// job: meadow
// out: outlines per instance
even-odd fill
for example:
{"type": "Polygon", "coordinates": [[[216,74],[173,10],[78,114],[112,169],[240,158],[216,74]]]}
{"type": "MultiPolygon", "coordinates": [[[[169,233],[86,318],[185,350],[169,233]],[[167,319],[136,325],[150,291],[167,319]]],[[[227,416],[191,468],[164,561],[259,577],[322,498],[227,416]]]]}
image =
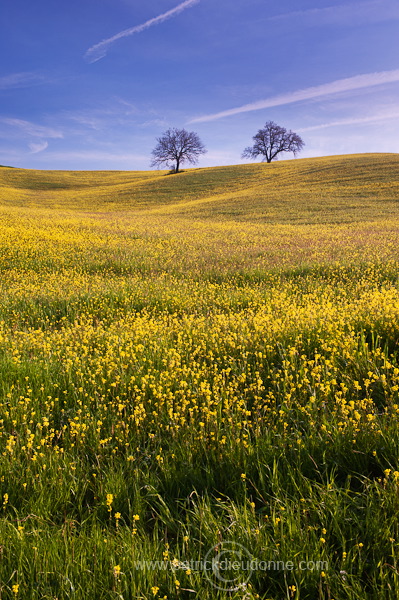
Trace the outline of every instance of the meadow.
{"type": "Polygon", "coordinates": [[[61,172],[0,168],[0,600],[151,600],[392,600],[399,597],[399,357],[399,154],[363,154],[189,170],[173,176],[165,172],[61,172]]]}

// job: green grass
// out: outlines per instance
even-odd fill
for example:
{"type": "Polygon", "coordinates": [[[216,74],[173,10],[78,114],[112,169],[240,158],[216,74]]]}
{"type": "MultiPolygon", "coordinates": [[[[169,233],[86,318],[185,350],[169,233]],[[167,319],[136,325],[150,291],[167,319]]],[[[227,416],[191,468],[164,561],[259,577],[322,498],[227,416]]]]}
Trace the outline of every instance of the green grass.
{"type": "Polygon", "coordinates": [[[187,170],[176,176],[160,172],[60,172],[1,169],[0,222],[0,599],[147,600],[154,598],[206,600],[391,600],[398,597],[399,423],[399,270],[398,155],[374,154],[187,170]],[[253,565],[219,572],[202,563],[215,557],[242,559],[253,565]]]}
{"type": "Polygon", "coordinates": [[[136,210],[141,212],[153,209],[156,213],[215,220],[238,219],[247,221],[281,223],[346,223],[398,217],[399,157],[395,154],[366,154],[360,155],[316,158],[261,164],[243,165],[202,169],[189,169],[173,177],[164,171],[132,172],[89,172],[33,171],[17,169],[3,170],[0,175],[0,186],[13,193],[8,197],[4,194],[3,202],[20,206],[70,208],[81,210],[136,210]]]}

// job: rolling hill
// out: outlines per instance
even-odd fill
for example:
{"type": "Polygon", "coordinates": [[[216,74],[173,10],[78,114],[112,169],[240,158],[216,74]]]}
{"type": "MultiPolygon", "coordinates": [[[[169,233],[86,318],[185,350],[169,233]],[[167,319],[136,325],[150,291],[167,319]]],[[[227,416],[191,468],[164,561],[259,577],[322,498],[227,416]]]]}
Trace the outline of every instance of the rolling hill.
{"type": "Polygon", "coordinates": [[[164,172],[62,172],[0,168],[0,477],[1,599],[100,599],[282,600],[383,600],[399,597],[397,569],[399,462],[399,154],[366,154],[189,170],[173,177],[164,172]],[[255,558],[292,565],[293,569],[253,571],[250,587],[247,583],[247,566],[233,591],[218,593],[198,563],[235,540],[255,558]],[[166,565],[165,569],[138,570],[142,564],[166,565]]]}
{"type": "Polygon", "coordinates": [[[361,154],[282,161],[269,164],[250,164],[187,170],[173,177],[165,171],[47,171],[17,169],[4,167],[0,171],[0,200],[3,205],[83,211],[115,211],[166,214],[193,218],[245,220],[278,223],[335,223],[389,218],[399,216],[399,154],[361,154]]]}

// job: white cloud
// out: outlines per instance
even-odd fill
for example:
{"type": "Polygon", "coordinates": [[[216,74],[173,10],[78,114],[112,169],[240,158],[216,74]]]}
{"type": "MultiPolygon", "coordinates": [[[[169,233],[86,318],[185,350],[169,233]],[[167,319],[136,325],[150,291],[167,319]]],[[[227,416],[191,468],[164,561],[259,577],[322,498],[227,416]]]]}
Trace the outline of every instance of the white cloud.
{"type": "Polygon", "coordinates": [[[138,126],[142,128],[151,127],[165,127],[169,124],[166,120],[158,118],[154,119],[151,119],[144,122],[138,124],[138,126]]]}
{"type": "Polygon", "coordinates": [[[33,72],[21,72],[19,73],[14,73],[6,76],[0,77],[0,90],[6,90],[8,89],[24,87],[41,82],[45,79],[38,74],[33,72]]]}
{"type": "Polygon", "coordinates": [[[86,116],[82,114],[81,115],[75,114],[77,115],[69,115],[69,119],[78,123],[84,126],[94,130],[99,130],[102,128],[102,124],[101,120],[95,117],[86,116]]]}
{"type": "Polygon", "coordinates": [[[58,138],[63,138],[63,133],[59,131],[52,128],[39,125],[35,124],[31,122],[19,119],[11,118],[1,118],[0,122],[12,127],[15,127],[21,130],[24,134],[35,137],[58,138]]]}
{"type": "Polygon", "coordinates": [[[138,161],[144,161],[149,162],[149,158],[148,155],[142,155],[130,153],[121,154],[109,152],[95,151],[87,150],[89,151],[76,151],[56,152],[50,153],[46,156],[52,160],[89,160],[129,162],[138,161]]]}
{"type": "Polygon", "coordinates": [[[189,123],[206,122],[216,120],[225,117],[247,112],[285,105],[301,101],[319,98],[335,94],[399,81],[399,69],[394,70],[364,74],[342,79],[336,80],[332,82],[287,93],[244,105],[239,107],[211,114],[196,117],[190,120],[189,123]]]}
{"type": "Polygon", "coordinates": [[[276,22],[297,19],[301,19],[301,24],[316,25],[320,25],[332,23],[341,23],[358,24],[371,21],[376,22],[399,18],[399,5],[397,0],[372,0],[368,1],[333,5],[327,7],[298,10],[269,17],[268,20],[276,22]]]}
{"type": "Polygon", "coordinates": [[[31,152],[31,153],[36,154],[43,151],[48,148],[48,142],[46,141],[42,141],[44,142],[35,143],[31,143],[28,145],[31,152]]]}
{"type": "Polygon", "coordinates": [[[322,129],[339,126],[355,125],[360,124],[374,123],[384,121],[389,121],[399,119],[399,111],[385,114],[370,115],[365,117],[343,119],[320,124],[303,128],[297,129],[298,132],[305,132],[322,129]]]}
{"type": "Polygon", "coordinates": [[[178,14],[184,10],[200,2],[200,0],[186,0],[174,8],[149,20],[144,23],[122,31],[109,38],[106,39],[90,47],[85,54],[85,58],[91,63],[95,62],[105,57],[109,46],[118,40],[140,32],[154,25],[157,25],[178,14]]]}
{"type": "Polygon", "coordinates": [[[137,106],[132,103],[127,101],[124,99],[120,97],[116,96],[115,98],[118,103],[125,107],[124,110],[124,114],[127,115],[134,115],[140,113],[140,111],[137,106]]]}

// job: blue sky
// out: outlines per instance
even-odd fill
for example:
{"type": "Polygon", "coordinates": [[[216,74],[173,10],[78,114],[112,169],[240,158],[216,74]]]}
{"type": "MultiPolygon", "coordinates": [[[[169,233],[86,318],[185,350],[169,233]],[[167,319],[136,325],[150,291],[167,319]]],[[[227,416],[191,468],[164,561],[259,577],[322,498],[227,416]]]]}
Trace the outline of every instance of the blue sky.
{"type": "Polygon", "coordinates": [[[0,74],[0,164],[28,168],[57,169],[148,169],[156,138],[171,126],[196,131],[208,149],[198,166],[242,163],[241,152],[268,119],[299,133],[306,144],[301,157],[364,152],[399,152],[399,0],[279,0],[146,0],[71,0],[62,3],[55,0],[2,0],[0,48],[2,59],[0,74]]]}

